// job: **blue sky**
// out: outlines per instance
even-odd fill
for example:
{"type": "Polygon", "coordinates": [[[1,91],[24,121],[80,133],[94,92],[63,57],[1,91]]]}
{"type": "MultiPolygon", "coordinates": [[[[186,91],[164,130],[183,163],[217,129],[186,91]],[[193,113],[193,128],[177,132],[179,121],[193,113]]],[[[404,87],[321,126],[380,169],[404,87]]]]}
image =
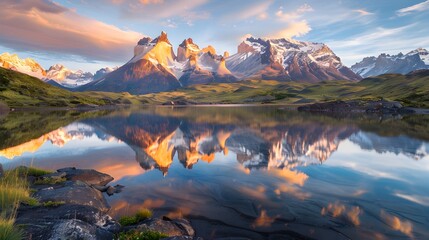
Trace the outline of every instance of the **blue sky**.
{"type": "Polygon", "coordinates": [[[21,57],[33,57],[46,68],[56,63],[62,63],[72,69],[80,69],[91,71],[107,66],[120,66],[132,57],[134,46],[140,37],[147,36],[156,37],[162,30],[166,31],[176,51],[178,45],[186,38],[191,37],[201,48],[212,44],[220,54],[227,50],[233,55],[236,51],[237,45],[247,36],[275,38],[288,37],[300,40],[327,43],[348,67],[366,56],[390,53],[406,52],[419,47],[429,48],[429,0],[333,0],[329,1],[311,0],[304,1],[298,0],[152,0],[30,0],[24,1],[4,0],[0,15],[0,52],[15,52],[21,57]]]}

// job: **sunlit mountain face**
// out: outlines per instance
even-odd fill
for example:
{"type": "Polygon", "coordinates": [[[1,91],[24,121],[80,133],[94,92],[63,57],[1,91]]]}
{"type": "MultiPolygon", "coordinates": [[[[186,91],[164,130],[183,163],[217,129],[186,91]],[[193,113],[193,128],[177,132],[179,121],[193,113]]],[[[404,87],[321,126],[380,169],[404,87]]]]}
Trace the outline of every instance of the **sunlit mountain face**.
{"type": "MultiPolygon", "coordinates": [[[[153,209],[156,216],[185,217],[189,219],[199,235],[209,239],[217,237],[238,236],[254,239],[313,238],[340,239],[413,238],[418,239],[428,235],[429,191],[427,184],[429,168],[429,132],[421,131],[427,122],[427,117],[369,116],[362,118],[332,117],[291,112],[279,107],[186,107],[180,108],[156,107],[138,110],[128,110],[106,113],[96,117],[81,119],[18,144],[4,145],[0,153],[0,162],[7,168],[24,164],[51,169],[72,166],[95,169],[112,175],[115,179],[114,184],[125,185],[124,191],[109,198],[112,216],[120,216],[144,207],[153,209]]],[[[14,113],[14,118],[8,117],[1,120],[2,127],[6,128],[13,122],[23,122],[19,114],[14,113]]],[[[56,124],[52,118],[50,124],[56,124]]]]}

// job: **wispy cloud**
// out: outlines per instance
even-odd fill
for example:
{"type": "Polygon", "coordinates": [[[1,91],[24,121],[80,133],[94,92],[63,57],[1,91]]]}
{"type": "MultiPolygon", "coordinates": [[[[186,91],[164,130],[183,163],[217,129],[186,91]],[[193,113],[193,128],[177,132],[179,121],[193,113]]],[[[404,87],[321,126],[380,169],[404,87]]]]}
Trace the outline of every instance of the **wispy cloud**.
{"type": "Polygon", "coordinates": [[[404,8],[400,9],[396,12],[398,16],[403,16],[416,12],[420,12],[424,11],[429,10],[429,0],[427,0],[421,3],[417,4],[404,8]]]}
{"type": "Polygon", "coordinates": [[[315,11],[309,4],[304,4],[299,7],[294,11],[288,12],[284,12],[282,7],[279,8],[275,15],[276,15],[278,21],[283,22],[288,24],[287,27],[282,29],[268,37],[279,38],[289,38],[302,36],[306,34],[312,30],[308,22],[304,18],[304,13],[315,11]]]}
{"type": "Polygon", "coordinates": [[[126,59],[132,55],[131,49],[142,36],[142,35],[136,32],[123,30],[115,26],[111,25],[80,15],[73,11],[50,1],[33,1],[29,2],[21,1],[6,0],[3,7],[0,10],[0,27],[5,34],[0,34],[0,44],[6,47],[19,51],[27,51],[59,53],[76,55],[81,56],[90,60],[113,61],[120,59],[126,59]]]}
{"type": "Polygon", "coordinates": [[[250,18],[265,19],[266,19],[268,15],[267,12],[270,7],[272,3],[272,1],[264,1],[261,3],[254,4],[247,7],[243,8],[239,11],[234,13],[227,16],[226,15],[226,19],[231,20],[245,20],[250,18]]]}
{"type": "Polygon", "coordinates": [[[375,13],[368,12],[367,10],[363,9],[356,9],[352,11],[355,12],[361,15],[362,16],[366,16],[374,14],[375,13]]]}
{"type": "Polygon", "coordinates": [[[305,13],[314,11],[314,10],[310,5],[306,4],[304,4],[294,11],[292,12],[284,12],[282,6],[276,13],[277,18],[278,16],[278,20],[286,22],[294,21],[298,19],[302,18],[305,13]]]}
{"type": "Polygon", "coordinates": [[[299,37],[304,35],[311,31],[311,28],[305,19],[301,21],[295,22],[291,22],[285,29],[281,30],[273,35],[272,35],[269,37],[276,38],[286,38],[299,37]]]}

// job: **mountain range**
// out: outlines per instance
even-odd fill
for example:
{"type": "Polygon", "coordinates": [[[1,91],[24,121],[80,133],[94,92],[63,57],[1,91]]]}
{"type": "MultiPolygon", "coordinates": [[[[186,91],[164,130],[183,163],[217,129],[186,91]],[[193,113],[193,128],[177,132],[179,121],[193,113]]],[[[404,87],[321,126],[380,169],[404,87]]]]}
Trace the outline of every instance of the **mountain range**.
{"type": "Polygon", "coordinates": [[[95,73],[85,72],[81,70],[73,71],[60,64],[56,64],[45,70],[33,58],[21,59],[15,54],[4,53],[0,55],[0,66],[34,76],[52,85],[78,91],[128,92],[132,94],[143,94],[170,91],[196,84],[233,83],[248,79],[257,80],[276,80],[282,82],[298,82],[317,83],[330,80],[347,80],[352,82],[360,80],[364,77],[374,76],[389,73],[396,73],[405,74],[420,69],[429,69],[429,51],[420,48],[405,54],[392,55],[382,54],[377,57],[368,57],[349,68],[343,65],[340,58],[324,43],[306,42],[283,38],[277,39],[268,39],[249,37],[239,44],[237,48],[237,53],[230,55],[227,51],[219,55],[213,46],[201,47],[190,38],[183,40],[175,52],[171,43],[168,38],[167,33],[163,32],[154,39],[147,37],[140,39],[134,49],[134,53],[131,59],[119,68],[102,68],[95,73]]]}
{"type": "Polygon", "coordinates": [[[36,77],[52,85],[56,86],[60,86],[70,88],[74,88],[78,86],[86,84],[92,81],[97,80],[103,77],[107,74],[115,70],[116,68],[107,67],[100,69],[94,74],[80,70],[71,70],[61,64],[56,64],[45,70],[38,62],[31,58],[22,59],[16,54],[4,53],[0,55],[0,65],[1,67],[13,70],[30,75],[31,76],[36,77]]]}
{"type": "Polygon", "coordinates": [[[429,69],[429,51],[423,48],[419,48],[406,54],[400,53],[396,55],[381,54],[377,57],[373,56],[364,58],[363,60],[351,66],[351,70],[363,77],[367,77],[376,76],[389,73],[406,74],[416,70],[425,69],[429,69]]]}
{"type": "Polygon", "coordinates": [[[124,65],[100,79],[78,88],[79,91],[106,91],[121,92],[125,91],[135,94],[142,94],[155,92],[168,91],[195,84],[222,83],[230,83],[249,78],[267,80],[317,82],[328,80],[359,80],[360,76],[354,73],[342,64],[339,58],[325,44],[295,41],[290,39],[274,39],[248,38],[238,46],[238,52],[231,56],[226,52],[222,55],[218,55],[214,47],[210,46],[201,48],[190,38],[184,40],[178,47],[176,56],[173,50],[173,46],[168,39],[167,33],[163,32],[155,39],[148,37],[142,38],[134,48],[134,56],[124,65]]]}

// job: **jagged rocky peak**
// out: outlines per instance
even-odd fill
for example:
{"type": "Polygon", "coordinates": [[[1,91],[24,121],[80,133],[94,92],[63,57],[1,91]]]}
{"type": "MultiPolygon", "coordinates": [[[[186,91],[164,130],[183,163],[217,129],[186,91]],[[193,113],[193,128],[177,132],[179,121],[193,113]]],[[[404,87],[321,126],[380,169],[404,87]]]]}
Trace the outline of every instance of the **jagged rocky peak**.
{"type": "Polygon", "coordinates": [[[183,40],[183,42],[178,46],[183,47],[187,47],[189,45],[193,45],[194,43],[192,38],[190,38],[183,40]]]}
{"type": "Polygon", "coordinates": [[[201,51],[204,53],[209,53],[214,56],[215,54],[216,56],[216,51],[214,47],[210,45],[208,45],[208,46],[202,49],[201,51]]]}
{"type": "Polygon", "coordinates": [[[159,36],[152,41],[152,43],[166,42],[167,43],[171,45],[171,44],[168,39],[167,34],[166,32],[162,31],[160,35],[161,36],[159,36]]]}
{"type": "Polygon", "coordinates": [[[332,50],[326,45],[322,43],[306,42],[286,38],[272,39],[268,39],[248,37],[237,47],[237,53],[227,59],[227,67],[237,76],[244,78],[249,78],[273,80],[288,81],[297,81],[316,82],[328,80],[358,80],[361,78],[342,64],[340,58],[334,54],[332,50]]]}
{"type": "Polygon", "coordinates": [[[139,39],[138,45],[147,45],[151,43],[152,42],[152,38],[150,37],[146,37],[142,38],[140,41],[139,39]]]}
{"type": "Polygon", "coordinates": [[[177,61],[182,62],[186,61],[190,56],[194,56],[195,57],[200,51],[199,46],[194,43],[191,37],[187,39],[185,39],[179,46],[177,52],[177,61]]]}

